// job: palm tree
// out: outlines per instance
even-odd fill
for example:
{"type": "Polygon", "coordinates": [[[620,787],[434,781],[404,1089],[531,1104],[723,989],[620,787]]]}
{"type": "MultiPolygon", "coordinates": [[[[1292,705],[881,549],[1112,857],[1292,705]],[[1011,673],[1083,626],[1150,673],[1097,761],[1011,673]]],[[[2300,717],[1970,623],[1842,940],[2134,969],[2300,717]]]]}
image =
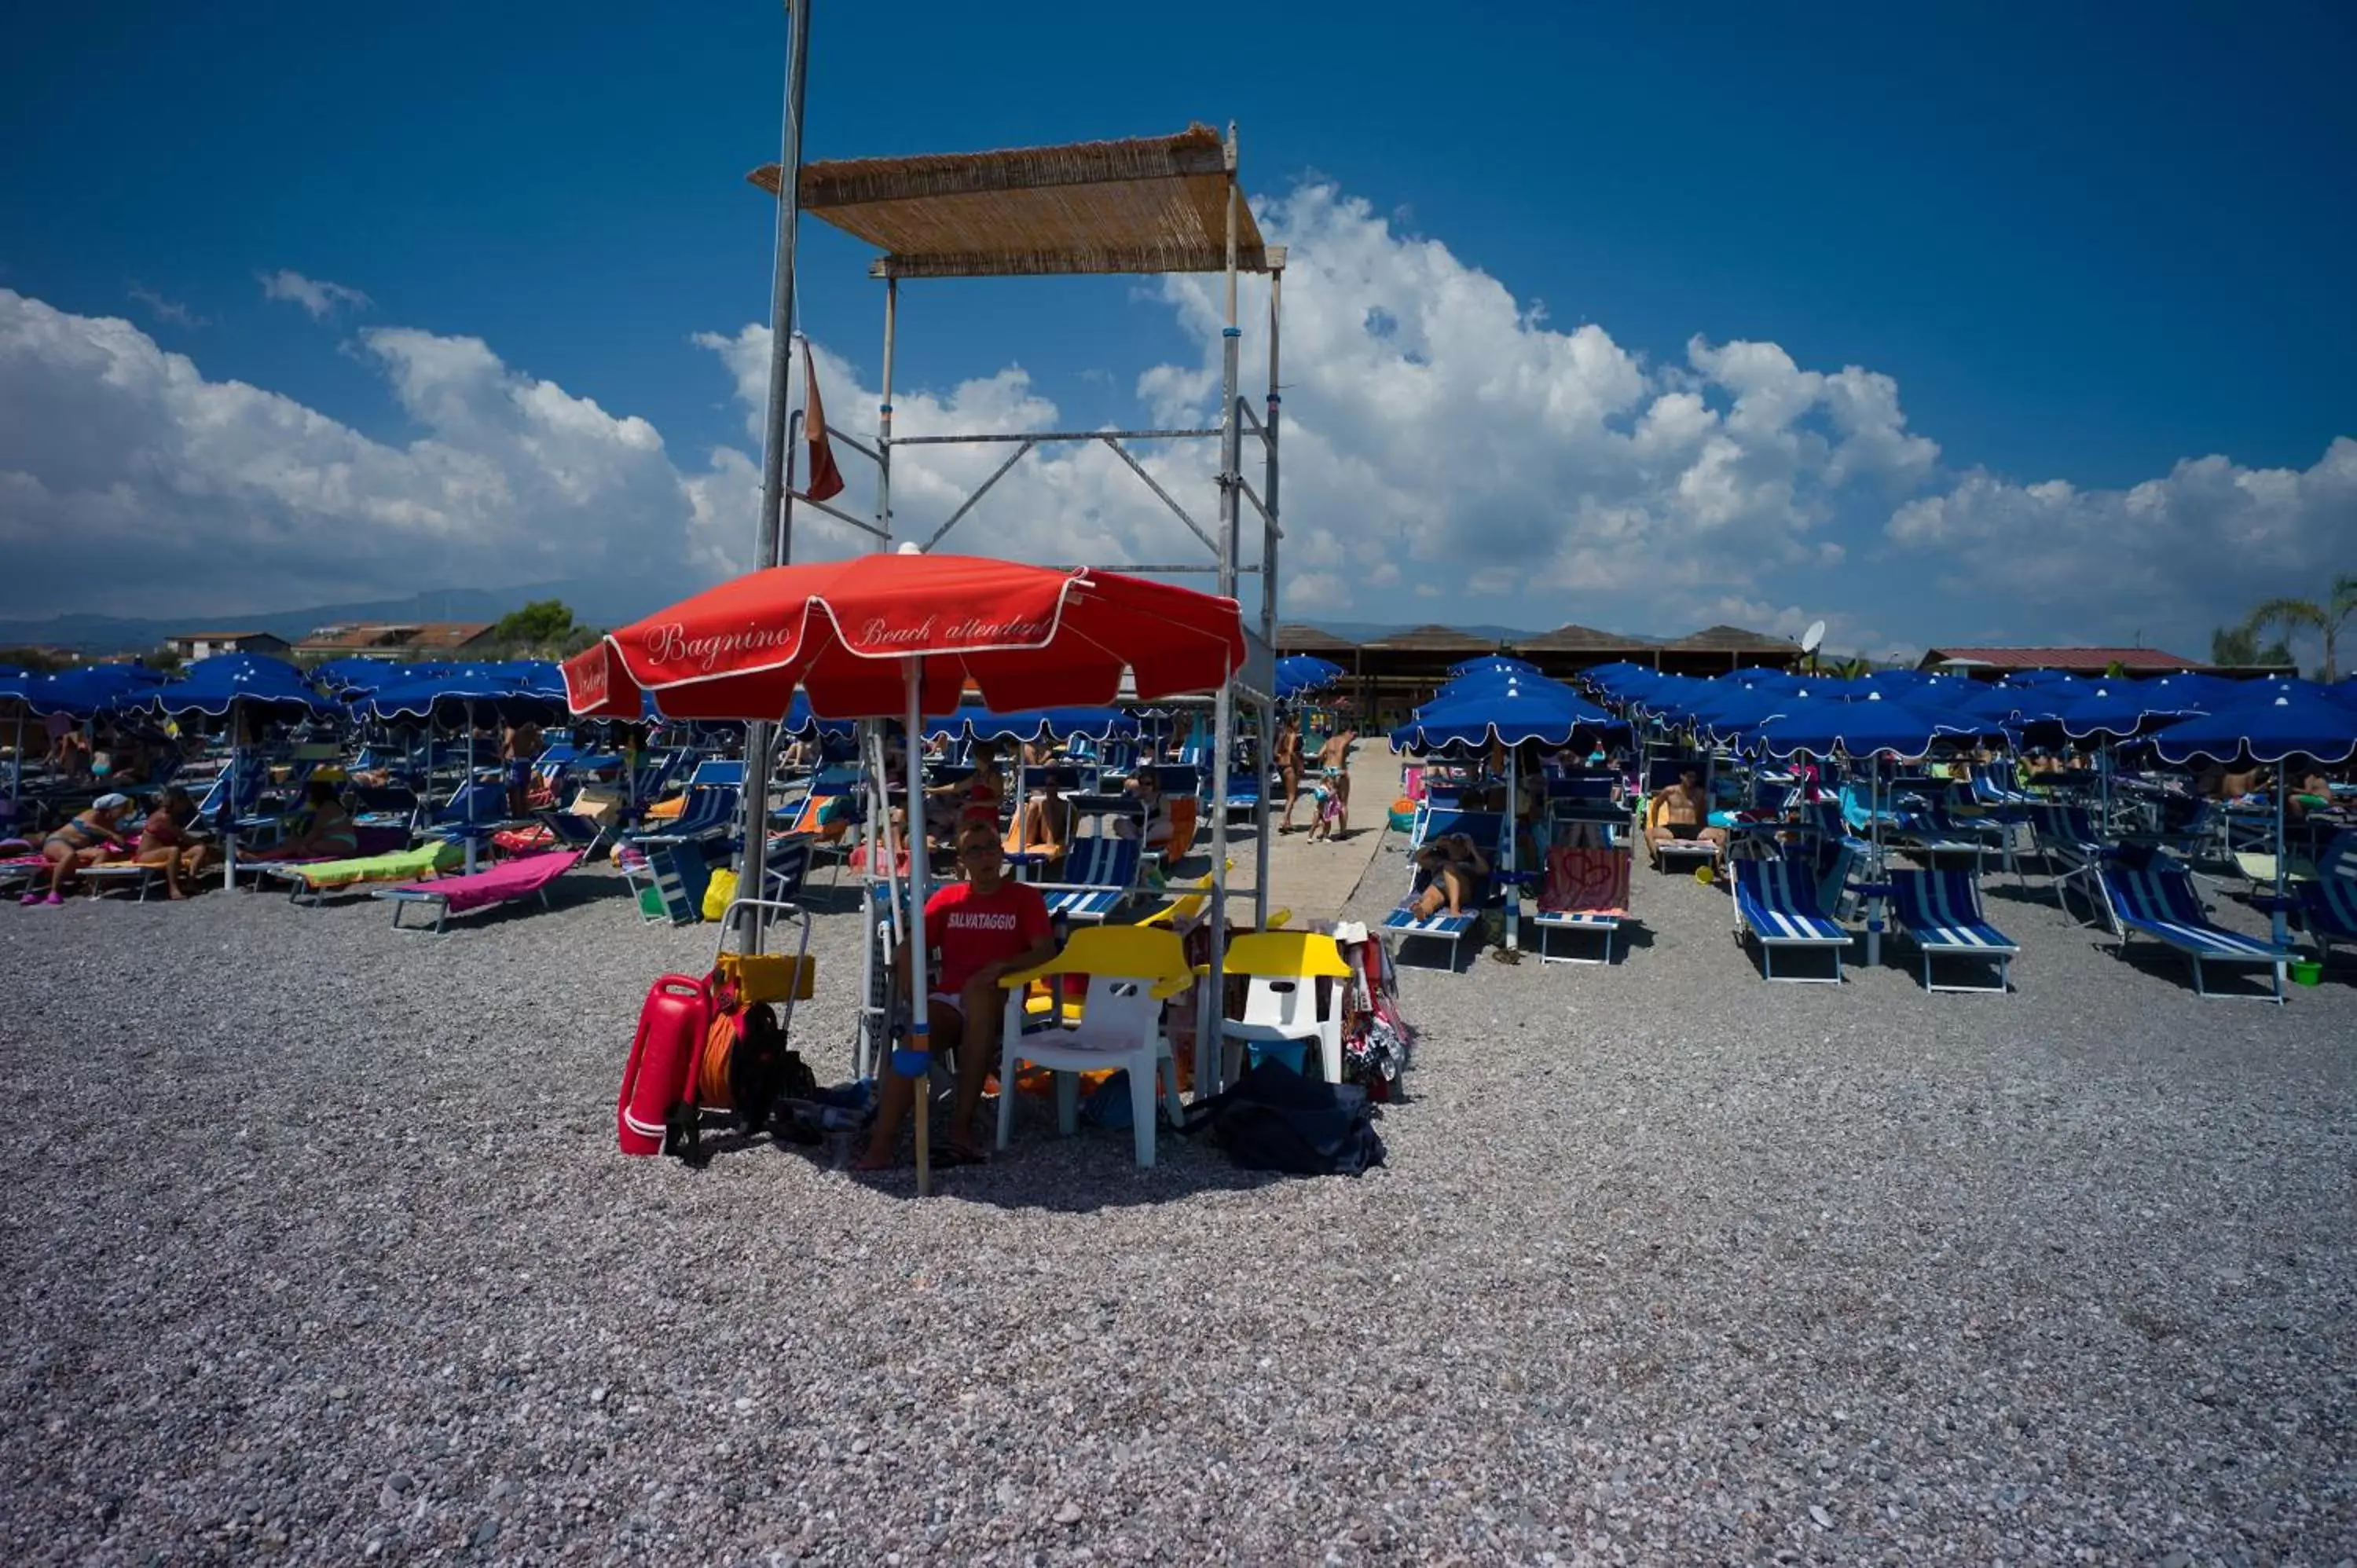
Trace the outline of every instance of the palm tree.
{"type": "Polygon", "coordinates": [[[2322,680],[2328,683],[2338,679],[2337,639],[2341,627],[2357,610],[2357,575],[2341,575],[2334,580],[2329,600],[2321,605],[2311,601],[2288,598],[2271,600],[2256,607],[2245,621],[2245,628],[2255,635],[2273,628],[2287,639],[2301,631],[2313,630],[2320,636],[2323,653],[2322,680]]]}

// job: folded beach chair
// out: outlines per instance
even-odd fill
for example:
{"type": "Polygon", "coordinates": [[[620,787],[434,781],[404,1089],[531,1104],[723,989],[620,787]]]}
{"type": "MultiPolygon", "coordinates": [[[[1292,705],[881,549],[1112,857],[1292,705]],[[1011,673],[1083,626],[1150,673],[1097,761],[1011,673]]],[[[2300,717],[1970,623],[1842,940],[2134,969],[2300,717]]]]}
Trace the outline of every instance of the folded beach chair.
{"type": "Polygon", "coordinates": [[[1863,872],[1871,854],[1871,845],[1866,841],[1844,835],[1819,843],[1815,854],[1817,908],[1838,921],[1858,918],[1860,900],[1854,880],[1863,872]]]}
{"type": "Polygon", "coordinates": [[[1033,883],[1045,897],[1050,917],[1091,924],[1105,922],[1139,893],[1144,819],[1141,806],[1126,795],[1067,796],[1072,811],[1073,838],[1065,849],[1060,881],[1033,883]]]}
{"type": "Polygon", "coordinates": [[[2197,994],[2207,998],[2203,963],[2268,965],[2273,979],[2265,999],[2279,1004],[2285,1000],[2286,966],[2296,954],[2266,939],[2250,937],[2218,925],[2210,919],[2187,868],[2158,856],[2139,869],[2118,864],[2102,865],[2094,875],[2118,936],[2123,955],[2131,934],[2147,935],[2184,953],[2190,961],[2197,994]]]}
{"type": "Polygon", "coordinates": [[[702,903],[712,872],[712,851],[723,847],[711,839],[623,845],[617,863],[646,923],[694,924],[703,918],[702,903]]]}
{"type": "Polygon", "coordinates": [[[2335,835],[2318,860],[2315,879],[2295,885],[2293,891],[2299,899],[2305,930],[2319,950],[2319,957],[2329,962],[2332,947],[2335,942],[2357,944],[2357,832],[2345,831],[2335,835]]]}
{"type": "Polygon", "coordinates": [[[1974,800],[1986,807],[2003,809],[2020,809],[2038,803],[2036,798],[2020,789],[2016,781],[2012,765],[2001,762],[1975,766],[1971,772],[1970,787],[1974,800]]]}
{"type": "Polygon", "coordinates": [[[1538,955],[1544,961],[1610,964],[1616,932],[1628,916],[1634,853],[1629,847],[1603,848],[1559,844],[1550,848],[1534,920],[1539,930],[1538,955]],[[1602,936],[1602,954],[1596,959],[1552,951],[1549,938],[1557,930],[1602,936]]]}
{"type": "Polygon", "coordinates": [[[1807,869],[1787,857],[1734,862],[1734,908],[1738,938],[1748,935],[1761,947],[1763,976],[1770,981],[1814,979],[1819,983],[1841,983],[1843,956],[1852,941],[1849,932],[1821,911],[1807,869]],[[1779,950],[1819,950],[1831,953],[1835,970],[1830,977],[1775,976],[1772,966],[1774,953],[1779,950]]]}
{"type": "Polygon", "coordinates": [[[288,884],[291,902],[318,907],[328,893],[381,884],[405,883],[455,868],[463,864],[464,849],[457,842],[437,839],[409,849],[342,860],[287,864],[265,863],[253,867],[262,876],[288,884]]]}
{"type": "Polygon", "coordinates": [[[449,915],[472,912],[536,896],[548,908],[547,887],[581,860],[581,850],[562,850],[514,859],[480,872],[410,883],[376,890],[375,896],[393,902],[393,918],[395,929],[427,930],[424,926],[404,927],[402,917],[404,908],[431,906],[436,914],[431,931],[439,935],[449,915]]]}
{"type": "MultiPolygon", "coordinates": [[[[1469,908],[1454,917],[1443,911],[1421,918],[1414,912],[1414,902],[1430,882],[1430,872],[1415,865],[1414,850],[1410,851],[1411,882],[1405,897],[1380,921],[1378,931],[1394,945],[1394,962],[1402,961],[1407,945],[1419,938],[1448,945],[1450,969],[1457,966],[1458,944],[1481,922],[1481,910],[1469,908]]],[[[1493,875],[1484,891],[1484,905],[1495,886],[1494,869],[1506,818],[1497,812],[1433,810],[1426,812],[1417,846],[1453,832],[1465,832],[1491,862],[1493,875]]]]}
{"type": "Polygon", "coordinates": [[[2034,851],[2055,875],[2054,886],[2059,908],[2069,914],[2065,888],[2074,881],[2088,886],[2091,903],[2101,905],[2092,888],[2092,876],[2102,865],[2112,850],[2093,822],[2092,813],[2083,807],[2041,803],[2027,810],[2034,851]]]}
{"type": "Polygon", "coordinates": [[[1922,958],[1925,990],[1988,991],[2003,993],[2008,989],[2009,961],[2019,953],[2018,947],[1987,922],[1975,876],[1965,871],[1895,869],[1890,872],[1896,929],[1915,943],[1922,958]],[[1957,957],[1996,964],[1996,984],[1935,984],[1932,960],[1944,957],[1957,957]]]}
{"type": "Polygon", "coordinates": [[[708,760],[698,766],[689,781],[682,809],[676,817],[652,830],[624,834],[626,842],[640,846],[733,838],[739,825],[744,772],[742,761],[708,760]]]}

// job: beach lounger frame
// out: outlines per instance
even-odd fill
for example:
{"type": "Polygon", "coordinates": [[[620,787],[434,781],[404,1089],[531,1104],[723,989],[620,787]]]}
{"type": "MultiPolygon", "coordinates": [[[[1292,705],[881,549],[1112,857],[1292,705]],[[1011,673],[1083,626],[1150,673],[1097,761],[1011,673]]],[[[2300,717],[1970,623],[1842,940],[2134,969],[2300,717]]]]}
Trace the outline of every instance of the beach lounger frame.
{"type": "Polygon", "coordinates": [[[1617,874],[1619,900],[1608,900],[1592,908],[1553,909],[1538,904],[1530,918],[1538,929],[1537,955],[1543,961],[1609,966],[1613,961],[1614,945],[1620,927],[1629,918],[1628,907],[1635,855],[1631,846],[1621,844],[1595,849],[1588,852],[1614,856],[1620,862],[1617,874]],[[1597,936],[1601,938],[1601,956],[1594,957],[1555,950],[1550,939],[1558,931],[1578,936],[1597,936]]]}
{"type": "Polygon", "coordinates": [[[2286,1000],[2287,968],[2295,952],[2221,927],[2208,918],[2189,870],[2179,865],[2157,859],[2141,869],[2109,865],[2097,869],[2095,884],[2117,937],[2117,949],[2124,958],[2132,936],[2145,936],[2180,952],[2190,962],[2195,993],[2204,999],[2242,997],[2282,1004],[2286,1000]],[[2266,993],[2207,990],[2204,963],[2265,965],[2269,971],[2272,982],[2266,993]]]}
{"type": "Polygon", "coordinates": [[[1410,882],[1408,891],[1379,924],[1376,930],[1391,950],[1394,965],[1406,966],[1405,954],[1411,943],[1419,940],[1446,944],[1449,954],[1448,969],[1458,968],[1460,944],[1480,923],[1497,885],[1495,867],[1505,821],[1501,813],[1441,808],[1426,810],[1408,854],[1410,882]],[[1481,907],[1452,917],[1444,911],[1418,918],[1411,907],[1429,879],[1415,861],[1415,854],[1431,839],[1459,832],[1469,834],[1491,861],[1493,870],[1481,907]]]}
{"type": "Polygon", "coordinates": [[[508,861],[487,871],[371,890],[374,897],[393,903],[393,929],[420,934],[443,935],[447,920],[453,912],[469,913],[479,908],[495,908],[524,897],[538,897],[544,910],[550,909],[548,886],[579,863],[584,853],[577,850],[556,850],[508,861]],[[518,881],[513,890],[477,900],[469,896],[496,880],[516,881],[520,868],[529,868],[538,879],[518,881]],[[436,916],[432,927],[404,925],[403,913],[412,908],[431,906],[436,916]],[[464,900],[467,908],[454,911],[453,904],[464,900]]]}
{"type": "Polygon", "coordinates": [[[2009,990],[2009,963],[2019,952],[2019,947],[1987,922],[1976,877],[1968,872],[1894,868],[1888,874],[1893,891],[1894,930],[1914,944],[1921,957],[1925,991],[2007,993],[2009,990]],[[1962,959],[1976,964],[1995,963],[1995,984],[1939,984],[1934,978],[1934,959],[1962,959]]]}
{"type": "Polygon", "coordinates": [[[1772,982],[1842,984],[1844,958],[1853,940],[1852,934],[1822,912],[1817,905],[1813,873],[1787,858],[1777,857],[1734,862],[1732,878],[1735,927],[1738,943],[1748,937],[1760,947],[1763,978],[1772,982]],[[1824,951],[1834,960],[1831,976],[1774,974],[1773,961],[1778,950],[1824,951]]]}

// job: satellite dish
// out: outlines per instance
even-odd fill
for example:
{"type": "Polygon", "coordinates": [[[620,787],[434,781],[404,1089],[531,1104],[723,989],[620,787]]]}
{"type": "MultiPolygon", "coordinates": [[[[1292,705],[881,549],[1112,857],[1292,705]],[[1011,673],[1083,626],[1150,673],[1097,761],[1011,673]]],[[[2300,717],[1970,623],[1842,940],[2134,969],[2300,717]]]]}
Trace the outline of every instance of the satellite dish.
{"type": "Polygon", "coordinates": [[[1821,618],[1812,623],[1803,634],[1800,645],[1803,653],[1813,653],[1821,646],[1827,629],[1825,621],[1821,618]]]}

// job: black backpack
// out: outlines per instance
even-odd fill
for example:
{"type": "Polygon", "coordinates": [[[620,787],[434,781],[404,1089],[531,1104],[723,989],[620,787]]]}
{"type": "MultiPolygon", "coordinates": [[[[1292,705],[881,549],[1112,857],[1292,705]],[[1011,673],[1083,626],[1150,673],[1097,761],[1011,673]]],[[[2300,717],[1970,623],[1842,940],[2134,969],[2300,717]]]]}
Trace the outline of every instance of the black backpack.
{"type": "Polygon", "coordinates": [[[1244,1169],[1303,1176],[1357,1175],[1385,1161],[1384,1147],[1372,1124],[1374,1112],[1364,1089],[1352,1084],[1335,1085],[1308,1078],[1280,1065],[1265,1062],[1247,1068],[1229,1090],[1191,1108],[1183,1132],[1190,1135],[1208,1130],[1234,1163],[1244,1169]]]}

